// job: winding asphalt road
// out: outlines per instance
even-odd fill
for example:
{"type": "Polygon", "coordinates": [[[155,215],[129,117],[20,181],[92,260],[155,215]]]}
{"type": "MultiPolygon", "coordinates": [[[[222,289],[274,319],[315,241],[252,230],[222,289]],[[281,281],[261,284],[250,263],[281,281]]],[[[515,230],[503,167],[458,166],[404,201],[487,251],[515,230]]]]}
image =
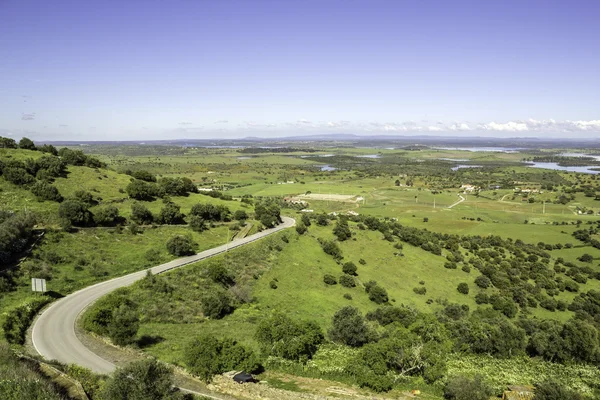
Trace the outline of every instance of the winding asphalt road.
{"type": "MultiPolygon", "coordinates": [[[[75,334],[75,326],[78,316],[89,306],[101,297],[119,288],[130,285],[146,276],[147,270],[137,272],[94,285],[73,293],[51,304],[34,322],[32,332],[32,341],[37,352],[48,360],[56,360],[66,363],[73,363],[90,369],[95,372],[105,374],[111,373],[116,367],[111,363],[97,355],[82,344],[75,334]]],[[[153,274],[158,274],[196,262],[263,238],[269,235],[295,225],[295,220],[287,217],[282,217],[283,223],[277,226],[241,239],[237,239],[226,244],[202,252],[195,255],[177,259],[150,269],[153,274]]]]}

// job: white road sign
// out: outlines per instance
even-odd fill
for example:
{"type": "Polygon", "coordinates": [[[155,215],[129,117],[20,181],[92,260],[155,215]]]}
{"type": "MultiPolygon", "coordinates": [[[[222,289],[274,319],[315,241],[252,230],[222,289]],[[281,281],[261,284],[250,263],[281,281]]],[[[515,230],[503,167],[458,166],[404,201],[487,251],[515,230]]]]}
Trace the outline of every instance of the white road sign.
{"type": "Polygon", "coordinates": [[[46,279],[32,278],[32,291],[37,292],[45,292],[46,290],[46,279]]]}

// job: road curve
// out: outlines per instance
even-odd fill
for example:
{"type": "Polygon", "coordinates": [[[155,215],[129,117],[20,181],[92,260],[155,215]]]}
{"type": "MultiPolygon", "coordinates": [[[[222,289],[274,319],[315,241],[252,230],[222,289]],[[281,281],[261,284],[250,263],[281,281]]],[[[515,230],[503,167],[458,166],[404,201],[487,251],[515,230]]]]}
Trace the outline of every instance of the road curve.
{"type": "MultiPolygon", "coordinates": [[[[146,276],[147,270],[137,272],[90,286],[73,293],[53,303],[35,320],[32,330],[32,342],[37,352],[48,360],[56,360],[66,363],[73,363],[90,369],[95,372],[105,374],[111,373],[115,369],[115,365],[97,355],[83,345],[76,335],[75,328],[77,317],[90,305],[101,297],[119,288],[130,285],[146,276]]],[[[157,274],[217,255],[235,247],[239,247],[295,225],[295,219],[282,216],[283,223],[273,228],[265,230],[244,238],[233,240],[227,244],[216,247],[191,256],[180,258],[161,265],[150,268],[153,274],[157,274]]]]}

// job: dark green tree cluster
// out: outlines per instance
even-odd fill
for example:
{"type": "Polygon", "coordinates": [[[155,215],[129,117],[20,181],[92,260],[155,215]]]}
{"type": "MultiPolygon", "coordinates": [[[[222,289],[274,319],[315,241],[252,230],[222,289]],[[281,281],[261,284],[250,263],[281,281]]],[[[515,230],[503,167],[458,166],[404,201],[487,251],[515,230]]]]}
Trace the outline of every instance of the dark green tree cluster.
{"type": "Polygon", "coordinates": [[[274,201],[263,201],[255,205],[255,219],[261,222],[264,227],[270,228],[282,222],[280,214],[280,208],[278,204],[274,201]]]}
{"type": "Polygon", "coordinates": [[[190,213],[191,216],[195,216],[200,218],[204,221],[231,221],[231,213],[230,209],[226,206],[222,205],[216,205],[208,203],[197,203],[192,206],[190,213]]]}
{"type": "Polygon", "coordinates": [[[7,265],[9,261],[27,248],[33,235],[33,230],[36,220],[34,214],[27,212],[14,213],[6,211],[0,211],[0,265],[7,265]]]}

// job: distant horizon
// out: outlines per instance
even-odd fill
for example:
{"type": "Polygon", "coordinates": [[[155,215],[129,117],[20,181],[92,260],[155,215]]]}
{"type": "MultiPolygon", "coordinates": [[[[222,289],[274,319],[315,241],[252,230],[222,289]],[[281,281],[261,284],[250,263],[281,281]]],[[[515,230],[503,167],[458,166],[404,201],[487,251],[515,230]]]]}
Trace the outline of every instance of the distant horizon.
{"type": "MultiPolygon", "coordinates": [[[[364,135],[347,133],[331,134],[322,134],[288,135],[274,137],[254,136],[248,136],[231,138],[205,137],[184,137],[168,139],[152,139],[144,138],[113,140],[106,139],[92,140],[33,140],[38,143],[134,143],[138,144],[153,143],[220,142],[268,142],[285,141],[294,142],[309,141],[317,143],[331,141],[394,141],[405,142],[411,140],[428,142],[430,146],[434,141],[446,142],[461,142],[461,147],[470,147],[462,142],[468,140],[478,142],[472,145],[478,147],[487,141],[492,146],[497,145],[502,142],[521,141],[529,143],[540,142],[600,142],[600,137],[552,137],[514,136],[510,137],[494,136],[483,136],[461,135],[448,136],[417,134],[407,134],[403,135],[395,134],[380,135],[382,134],[364,135]]],[[[12,138],[17,140],[20,138],[12,138]]]]}

